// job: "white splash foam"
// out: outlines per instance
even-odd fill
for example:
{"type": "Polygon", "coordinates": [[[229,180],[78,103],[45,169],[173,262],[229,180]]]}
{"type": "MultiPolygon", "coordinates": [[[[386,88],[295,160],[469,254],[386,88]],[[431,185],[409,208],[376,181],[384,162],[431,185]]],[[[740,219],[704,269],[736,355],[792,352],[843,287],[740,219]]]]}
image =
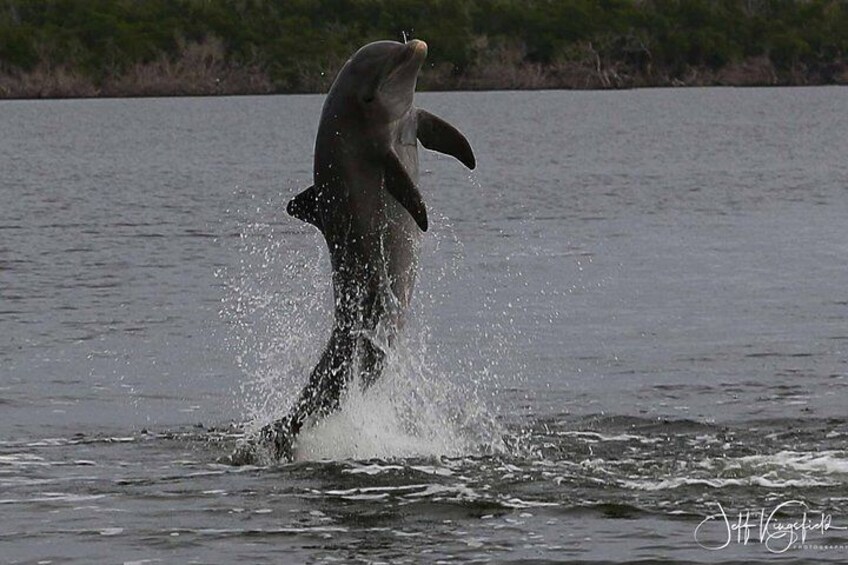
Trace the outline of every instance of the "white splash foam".
{"type": "Polygon", "coordinates": [[[406,467],[398,465],[389,465],[374,463],[375,464],[361,465],[353,464],[352,468],[341,471],[346,474],[350,474],[354,475],[359,474],[371,475],[372,476],[393,471],[403,471],[406,467]]]}
{"type": "Polygon", "coordinates": [[[324,419],[302,432],[297,442],[296,460],[378,459],[426,457],[455,457],[479,450],[479,446],[472,445],[455,425],[449,414],[440,410],[438,399],[424,398],[394,371],[388,368],[385,375],[365,393],[360,392],[357,386],[352,387],[340,411],[324,419]]]}
{"type": "Polygon", "coordinates": [[[645,444],[645,440],[653,442],[657,440],[650,440],[641,436],[625,433],[614,435],[607,435],[592,431],[562,431],[560,432],[555,432],[555,435],[569,437],[574,437],[582,440],[586,442],[620,442],[639,441],[645,444]]]}
{"type": "Polygon", "coordinates": [[[755,486],[775,489],[794,488],[825,487],[843,484],[848,473],[848,460],[844,451],[826,451],[814,453],[808,452],[782,451],[774,454],[746,456],[728,459],[710,459],[696,464],[697,469],[706,469],[719,476],[711,477],[676,477],[660,480],[625,480],[619,482],[623,487],[636,490],[653,491],[669,490],[689,486],[705,486],[716,489],[728,487],[755,486]],[[734,476],[722,477],[721,474],[729,474],[734,476]]]}
{"type": "Polygon", "coordinates": [[[824,451],[815,453],[788,451],[782,451],[772,455],[758,455],[738,458],[741,463],[756,466],[760,466],[786,468],[801,472],[810,472],[828,475],[839,474],[848,475],[848,454],[843,451],[824,451]]]}
{"type": "Polygon", "coordinates": [[[752,486],[758,486],[776,489],[827,486],[832,486],[834,482],[811,479],[772,480],[765,477],[754,476],[745,478],[711,479],[680,477],[658,481],[648,480],[633,481],[629,480],[619,481],[620,485],[625,488],[652,492],[657,491],[671,490],[687,486],[705,486],[716,489],[729,487],[752,486]]]}

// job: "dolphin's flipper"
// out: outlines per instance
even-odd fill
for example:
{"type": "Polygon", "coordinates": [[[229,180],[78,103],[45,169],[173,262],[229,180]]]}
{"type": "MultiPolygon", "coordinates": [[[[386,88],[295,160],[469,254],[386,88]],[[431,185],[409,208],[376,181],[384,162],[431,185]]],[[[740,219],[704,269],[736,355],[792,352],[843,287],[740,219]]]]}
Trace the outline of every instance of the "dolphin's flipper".
{"type": "Polygon", "coordinates": [[[476,167],[476,160],[472,149],[468,141],[460,131],[444,120],[424,110],[417,109],[417,136],[425,148],[455,157],[467,167],[472,170],[476,167]]]}
{"type": "Polygon", "coordinates": [[[323,226],[319,210],[318,191],[314,185],[301,192],[290,201],[287,206],[287,213],[296,218],[313,225],[323,232],[323,226]]]}
{"type": "Polygon", "coordinates": [[[386,158],[384,180],[385,188],[412,216],[421,230],[426,232],[428,228],[428,223],[426,210],[422,196],[397,155],[394,151],[390,151],[386,158]]]}

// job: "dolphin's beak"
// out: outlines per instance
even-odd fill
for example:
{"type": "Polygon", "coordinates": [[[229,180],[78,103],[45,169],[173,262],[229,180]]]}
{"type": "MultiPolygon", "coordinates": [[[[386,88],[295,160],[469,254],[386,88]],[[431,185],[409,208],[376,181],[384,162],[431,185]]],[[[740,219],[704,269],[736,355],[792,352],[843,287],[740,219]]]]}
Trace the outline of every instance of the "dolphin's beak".
{"type": "Polygon", "coordinates": [[[407,45],[411,47],[416,55],[426,58],[428,50],[427,44],[423,41],[416,39],[408,41],[407,45]]]}
{"type": "Polygon", "coordinates": [[[400,44],[401,49],[397,51],[388,73],[381,81],[378,90],[384,93],[394,91],[399,100],[406,100],[409,104],[415,88],[417,76],[426,58],[428,49],[427,45],[424,41],[413,39],[404,44],[400,44]]]}

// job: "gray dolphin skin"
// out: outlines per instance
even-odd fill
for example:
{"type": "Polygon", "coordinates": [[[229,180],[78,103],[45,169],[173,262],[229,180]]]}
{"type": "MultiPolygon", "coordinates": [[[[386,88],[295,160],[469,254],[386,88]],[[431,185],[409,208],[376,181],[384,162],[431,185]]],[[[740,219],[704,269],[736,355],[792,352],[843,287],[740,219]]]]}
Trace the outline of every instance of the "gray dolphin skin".
{"type": "Polygon", "coordinates": [[[418,73],[427,55],[427,44],[417,39],[407,42],[379,41],[361,47],[341,68],[325,100],[315,143],[314,184],[296,196],[286,207],[289,214],[318,228],[327,242],[331,263],[335,310],[332,334],[321,357],[289,415],[262,428],[260,439],[273,446],[275,458],[292,460],[293,443],[304,425],[337,410],[345,388],[357,380],[364,389],[380,376],[386,356],[403,326],[415,283],[421,237],[428,228],[427,210],[418,187],[418,140],[426,148],[453,156],[471,170],[477,165],[468,140],[454,127],[431,113],[412,106],[418,73]]]}

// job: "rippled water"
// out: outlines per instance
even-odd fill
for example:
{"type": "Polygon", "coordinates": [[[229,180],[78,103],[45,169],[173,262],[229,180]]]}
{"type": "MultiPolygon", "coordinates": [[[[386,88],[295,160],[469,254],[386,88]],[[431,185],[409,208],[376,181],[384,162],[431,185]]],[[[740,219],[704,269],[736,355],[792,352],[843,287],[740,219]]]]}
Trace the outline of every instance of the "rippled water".
{"type": "MultiPolygon", "coordinates": [[[[299,463],[235,468],[221,462],[244,433],[286,409],[328,336],[330,308],[325,251],[316,233],[284,214],[286,200],[311,182],[311,150],[322,97],[0,102],[0,554],[3,562],[101,562],[495,561],[845,562],[848,544],[848,474],[848,160],[848,99],[843,88],[650,90],[602,93],[566,92],[426,94],[417,103],[450,119],[465,131],[478,153],[479,169],[471,176],[449,157],[424,156],[422,186],[432,217],[409,337],[380,387],[304,438],[299,463]],[[806,546],[772,534],[768,545],[760,543],[759,513],[792,501],[806,503],[811,523],[830,515],[832,528],[809,531],[806,546]],[[722,519],[703,522],[722,508],[732,523],[750,510],[750,542],[723,544],[728,533],[722,519]]],[[[784,506],[771,525],[801,519],[801,506],[784,506]]]]}

